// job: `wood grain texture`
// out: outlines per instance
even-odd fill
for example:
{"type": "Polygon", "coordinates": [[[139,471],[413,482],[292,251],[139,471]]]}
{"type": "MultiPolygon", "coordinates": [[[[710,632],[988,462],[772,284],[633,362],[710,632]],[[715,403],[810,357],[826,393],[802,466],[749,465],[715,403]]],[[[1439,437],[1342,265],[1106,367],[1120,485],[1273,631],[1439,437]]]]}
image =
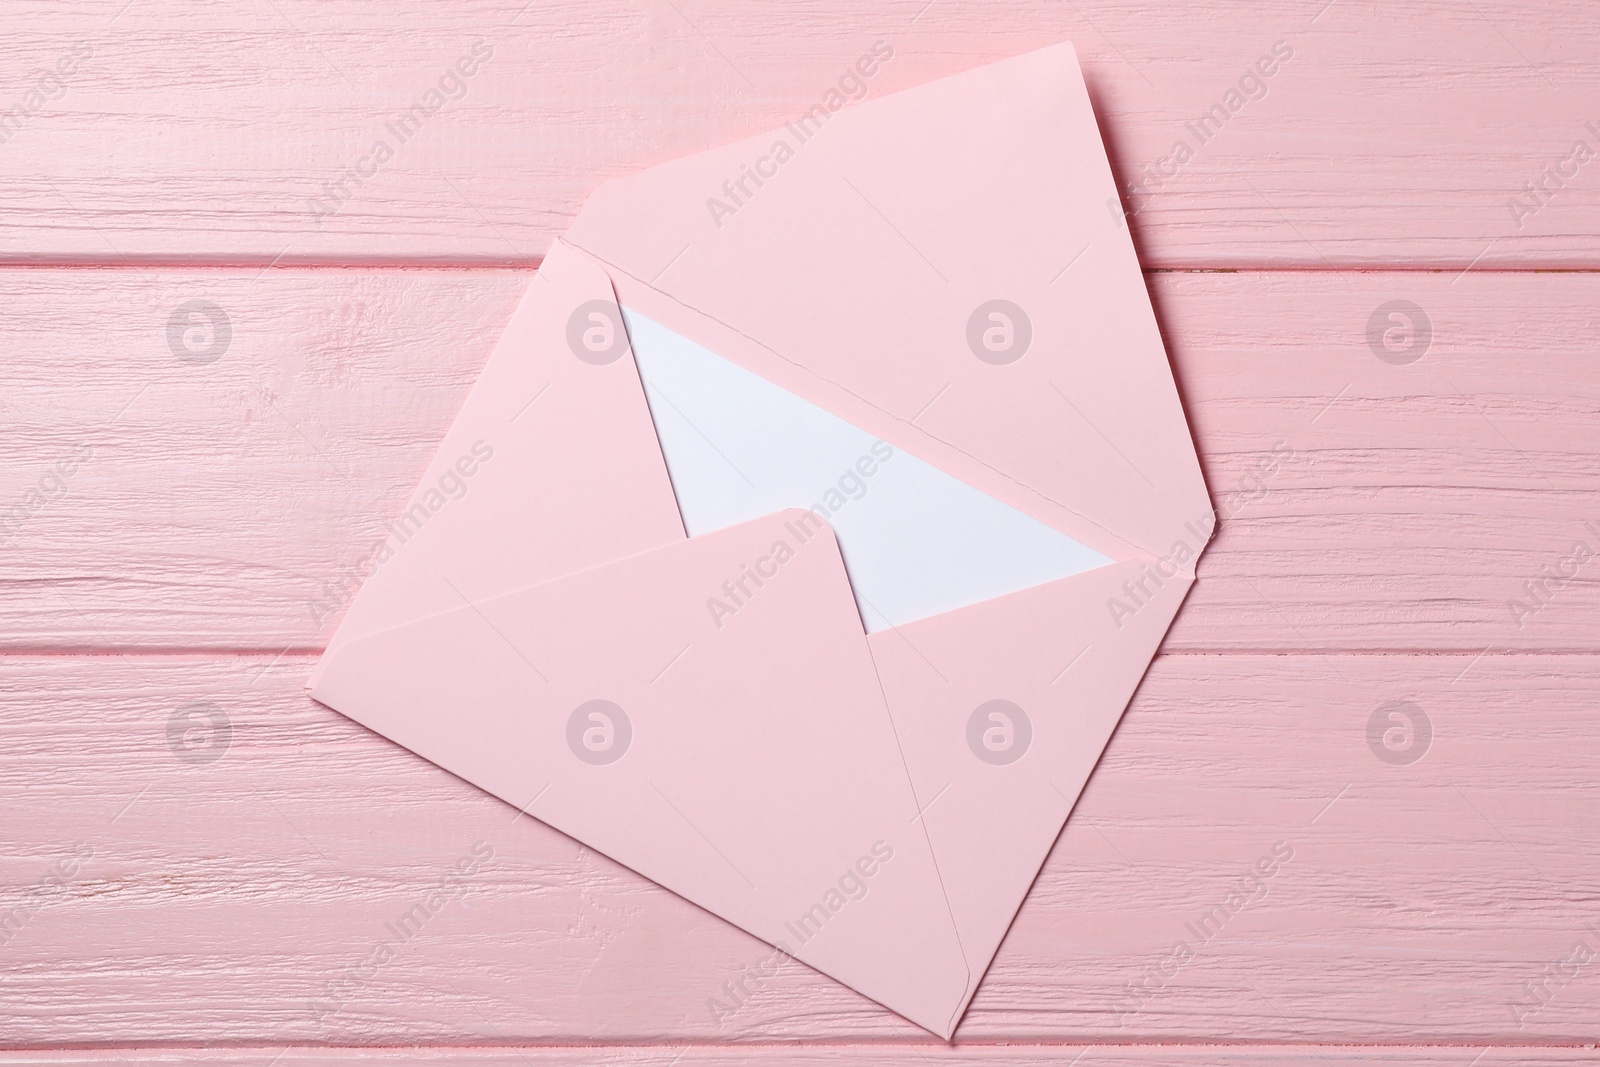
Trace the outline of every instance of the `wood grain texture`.
{"type": "Polygon", "coordinates": [[[1140,187],[1128,200],[1147,266],[1593,266],[1600,262],[1600,162],[1569,162],[1577,140],[1600,152],[1600,15],[1583,0],[1425,0],[1399,5],[1319,0],[1162,5],[1133,0],[1059,4],[1038,0],[895,0],[726,4],[702,0],[491,0],[400,7],[374,0],[329,7],[302,0],[243,5],[189,0],[22,0],[8,5],[0,48],[10,59],[0,106],[47,95],[0,146],[0,256],[19,262],[157,260],[244,262],[512,261],[532,265],[600,180],[785,123],[820,99],[875,40],[889,41],[896,56],[869,84],[875,96],[1068,38],[1079,47],[1119,177],[1140,187]],[[492,53],[459,93],[402,142],[387,126],[423,98],[478,41],[492,53]],[[1204,138],[1186,127],[1227,98],[1278,43],[1293,54],[1269,80],[1245,83],[1235,112],[1204,138]],[[67,57],[73,73],[61,83],[40,81],[67,57]],[[377,140],[389,142],[394,158],[373,157],[377,140]],[[1546,191],[1530,199],[1524,184],[1544,181],[1546,191]],[[1569,177],[1545,179],[1547,163],[1569,177]],[[1531,213],[1510,209],[1519,194],[1531,213]],[[1176,162],[1180,140],[1193,156],[1176,162]]]}
{"type": "Polygon", "coordinates": [[[1600,255],[1600,159],[1576,161],[1576,142],[1600,153],[1600,13],[1580,0],[1278,0],[1156,5],[1138,0],[787,0],[480,0],[428,5],[298,0],[15,0],[0,23],[0,266],[0,464],[0,1065],[461,1065],[1002,1064],[1475,1067],[1593,1063],[1600,1027],[1599,589],[1592,560],[1564,578],[1577,543],[1600,551],[1599,273],[1600,255]],[[875,40],[896,52],[867,88],[873,97],[1067,38],[1078,47],[1124,201],[1147,276],[1222,525],[1190,597],[949,1048],[843,987],[796,964],[739,1004],[724,986],[768,951],[755,940],[311,701],[300,687],[348,596],[349,580],[414,485],[541,256],[600,180],[780,124],[815,103],[875,40]],[[215,363],[184,362],[168,335],[173,309],[199,299],[223,309],[232,337],[215,363]],[[392,931],[475,846],[494,851],[465,891],[403,942],[392,931]],[[476,72],[404,142],[389,126],[477,46],[476,72]],[[1420,305],[1431,331],[1416,362],[1384,346],[1382,304],[1420,305]],[[1217,919],[1252,863],[1280,844],[1294,852],[1243,910],[1217,919]],[[1386,763],[1373,744],[1402,700],[1419,761],[1386,763]],[[1191,126],[1233,88],[1253,97],[1204,138],[1191,126]],[[1291,53],[1256,94],[1242,79],[1276,46],[1291,53]],[[381,137],[395,154],[354,181],[381,137]]]}
{"type": "Polygon", "coordinates": [[[0,1052],[0,1065],[7,1067],[81,1067],[167,1065],[182,1067],[342,1067],[349,1065],[419,1064],[428,1067],[737,1067],[744,1065],[799,1067],[870,1064],[886,1067],[921,1067],[925,1065],[1051,1067],[1080,1062],[1086,1067],[1339,1067],[1461,1067],[1471,1061],[1482,1067],[1563,1067],[1595,1061],[1590,1048],[1526,1048],[1274,1046],[1183,1048],[1155,1045],[1029,1046],[943,1045],[798,1046],[794,1045],[720,1047],[679,1044],[652,1046],[607,1045],[381,1049],[343,1049],[283,1047],[196,1049],[177,1047],[108,1050],[0,1052]]]}
{"type": "MultiPolygon", "coordinates": [[[[305,698],[309,656],[0,656],[0,790],[9,800],[0,832],[4,914],[74,848],[87,855],[1,947],[0,1033],[6,1046],[141,1044],[441,1045],[924,1042],[927,1036],[838,984],[795,964],[719,1021],[708,1001],[768,950],[746,935],[305,698]],[[402,943],[390,931],[480,841],[494,850],[465,892],[402,943]],[[168,737],[173,713],[198,701],[215,705],[229,721],[228,743],[175,750],[168,737]],[[394,943],[394,958],[369,964],[382,941],[394,943]],[[217,754],[208,764],[175,755],[217,754]]],[[[1600,959],[1577,967],[1534,1012],[1525,987],[1584,942],[1599,947],[1600,797],[1593,791],[1600,656],[1160,656],[1018,917],[958,1036],[963,1042],[1221,1044],[1240,1037],[1291,1044],[1564,1045],[1594,1041],[1600,1012],[1600,959]],[[1432,740],[1419,762],[1394,766],[1375,757],[1366,736],[1373,711],[1396,697],[1412,701],[1432,723],[1432,740]],[[1253,863],[1279,846],[1293,853],[1235,915],[1216,918],[1253,863]],[[1195,953],[1155,979],[1180,939],[1195,953]]]]}
{"type": "MultiPolygon", "coordinates": [[[[0,472],[0,521],[12,535],[0,560],[0,648],[314,649],[322,646],[355,585],[350,579],[403,506],[527,280],[519,271],[277,270],[247,272],[22,270],[0,273],[0,295],[13,313],[0,322],[0,412],[8,422],[7,462],[0,472]],[[166,332],[171,309],[194,298],[224,306],[234,333],[226,355],[203,367],[175,359],[166,332]],[[65,456],[84,460],[24,521],[14,511],[65,456]]],[[[1531,597],[1524,584],[1560,570],[1578,541],[1600,552],[1600,380],[1593,369],[1597,274],[1158,273],[1149,277],[1222,526],[1166,647],[1169,652],[1240,650],[1600,651],[1600,593],[1593,561],[1531,597]],[[1369,345],[1368,321],[1378,305],[1406,298],[1427,309],[1433,334],[1427,354],[1407,367],[1383,362],[1369,345]]]]}

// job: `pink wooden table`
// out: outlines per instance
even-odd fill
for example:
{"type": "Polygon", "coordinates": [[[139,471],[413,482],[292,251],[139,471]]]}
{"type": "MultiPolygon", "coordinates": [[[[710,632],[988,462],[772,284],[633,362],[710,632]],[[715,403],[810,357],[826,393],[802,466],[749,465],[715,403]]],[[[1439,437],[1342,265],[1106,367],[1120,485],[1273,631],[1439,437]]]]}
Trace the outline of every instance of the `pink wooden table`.
{"type": "Polygon", "coordinates": [[[1600,983],[1600,513],[1600,13],[1590,0],[1217,0],[1205,6],[1120,0],[892,0],[739,4],[692,0],[464,0],[446,5],[290,0],[8,0],[0,27],[0,545],[0,1064],[895,1064],[1561,1064],[1597,1061],[1600,983]],[[598,180],[789,120],[878,39],[895,50],[870,90],[876,95],[1064,38],[1082,54],[1178,378],[1223,525],[1190,598],[949,1048],[833,982],[796,966],[728,1012],[725,986],[767,950],[747,936],[306,699],[300,686],[350,595],[352,577],[408,494],[544,250],[598,180]],[[493,849],[465,896],[401,943],[388,930],[481,842],[493,849]],[[1278,846],[1293,854],[1249,907],[1225,909],[1250,864],[1278,846]],[[383,160],[372,152],[388,123],[436,90],[443,104],[383,160]],[[1207,915],[1215,932],[1179,963],[1171,948],[1207,915]],[[1220,102],[1230,117],[1202,139],[1193,122],[1220,102]],[[1269,80],[1249,76],[1273,49],[1288,56],[1269,80]],[[476,73],[445,80],[463,55],[476,73]]]}

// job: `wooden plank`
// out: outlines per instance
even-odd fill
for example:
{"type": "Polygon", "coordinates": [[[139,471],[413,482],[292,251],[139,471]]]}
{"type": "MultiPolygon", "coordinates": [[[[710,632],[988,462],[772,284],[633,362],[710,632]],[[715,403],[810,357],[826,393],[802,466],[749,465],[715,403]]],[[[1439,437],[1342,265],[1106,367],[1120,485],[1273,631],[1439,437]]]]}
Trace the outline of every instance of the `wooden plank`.
{"type": "MultiPolygon", "coordinates": [[[[338,588],[380,544],[487,354],[528,276],[514,271],[276,270],[17,270],[0,273],[0,294],[11,313],[0,321],[0,410],[7,423],[0,487],[6,551],[0,558],[0,646],[11,650],[120,648],[319,649],[349,596],[338,588]],[[227,353],[205,365],[177,358],[166,330],[173,311],[195,299],[224,308],[232,331],[227,353]],[[81,458],[58,491],[52,472],[81,458]]],[[[1222,525],[1167,650],[1600,650],[1600,595],[1593,564],[1566,563],[1577,543],[1600,549],[1600,391],[1590,310],[1600,296],[1596,274],[1292,273],[1156,273],[1152,287],[1222,525]],[[1369,322],[1379,307],[1401,298],[1425,308],[1432,328],[1427,353],[1407,366],[1383,361],[1369,343],[1369,322]]]]}
{"type": "Polygon", "coordinates": [[[1597,280],[1593,275],[1464,276],[1445,273],[1157,275],[1153,291],[1222,526],[1166,647],[1175,650],[1272,648],[1374,650],[1594,649],[1599,633],[1594,565],[1570,559],[1600,549],[1600,377],[1590,313],[1597,280]]]}
{"type": "Polygon", "coordinates": [[[181,1047],[98,1050],[0,1052],[2,1067],[90,1067],[157,1064],[184,1067],[336,1067],[351,1065],[418,1064],[436,1067],[739,1067],[746,1064],[803,1067],[850,1064],[916,1067],[923,1065],[1050,1065],[1082,1062],[1087,1067],[1133,1064],[1143,1067],[1320,1067],[1349,1064],[1366,1067],[1461,1067],[1477,1053],[1479,1067],[1553,1067],[1593,1062],[1593,1050],[1579,1048],[1527,1047],[1475,1049],[1426,1047],[1322,1046],[1242,1046],[1179,1047],[1143,1045],[949,1046],[938,1044],[810,1047],[787,1044],[776,1046],[527,1046],[512,1048],[343,1048],[285,1047],[193,1049],[181,1047]]]}
{"type": "MultiPolygon", "coordinates": [[[[9,798],[0,830],[0,914],[35,905],[0,947],[0,1033],[10,1047],[126,1045],[620,1045],[644,1062],[685,1042],[919,1042],[925,1037],[853,993],[796,965],[718,1020],[709,1003],[767,951],[754,940],[306,699],[307,656],[0,656],[0,791],[9,798]],[[403,943],[391,931],[455,866],[493,850],[403,943]],[[171,735],[175,713],[198,728],[196,702],[226,714],[229,731],[171,735]]],[[[1482,1046],[1591,1043],[1600,1009],[1600,961],[1570,963],[1579,940],[1600,952],[1594,855],[1600,841],[1600,799],[1593,787],[1600,657],[1533,655],[1447,656],[1161,656],[1154,666],[1025,906],[959,1034],[968,1042],[1111,1043],[1431,1044],[1451,1048],[1415,1053],[1465,1065],[1482,1046]],[[1410,701],[1432,725],[1417,762],[1385,762],[1368,743],[1372,715],[1395,698],[1410,701]],[[1275,849],[1290,856],[1256,886],[1246,872],[1275,849]],[[1256,899],[1223,915],[1241,885],[1256,899]],[[1171,963],[1179,940],[1194,954],[1171,963]]],[[[1270,1050],[1199,1051],[1203,1062],[1278,1062],[1270,1050]]],[[[1309,1062],[1303,1047],[1280,1062],[1309,1062]]]]}
{"type": "Polygon", "coordinates": [[[309,0],[199,7],[185,0],[61,4],[56,0],[11,3],[0,46],[13,61],[0,101],[16,112],[0,148],[0,256],[22,262],[121,262],[126,258],[244,263],[536,261],[600,180],[783,124],[822,99],[877,40],[888,42],[895,56],[865,87],[872,97],[1068,38],[1079,47],[1133,218],[1147,266],[1156,267],[1391,265],[1568,267],[1600,263],[1600,164],[1573,156],[1577,141],[1600,152],[1600,18],[1585,0],[1426,0],[1381,11],[1324,0],[1155,5],[1136,0],[1059,4],[1038,0],[895,0],[789,3],[779,10],[695,0],[494,0],[403,8],[372,0],[326,8],[309,0]],[[412,107],[435,108],[409,131],[390,127],[412,107]]]}

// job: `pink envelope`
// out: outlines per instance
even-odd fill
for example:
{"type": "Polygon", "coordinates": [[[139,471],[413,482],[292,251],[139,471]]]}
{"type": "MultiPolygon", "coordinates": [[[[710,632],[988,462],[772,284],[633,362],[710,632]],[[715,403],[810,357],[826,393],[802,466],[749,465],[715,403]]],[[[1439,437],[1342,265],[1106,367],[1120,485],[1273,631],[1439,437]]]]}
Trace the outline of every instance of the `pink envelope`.
{"type": "Polygon", "coordinates": [[[603,185],[551,251],[312,677],[312,696],[948,1039],[1187,592],[1215,520],[1151,308],[1073,49],[1066,43],[878,100],[812,111],[781,129],[603,185]]]}

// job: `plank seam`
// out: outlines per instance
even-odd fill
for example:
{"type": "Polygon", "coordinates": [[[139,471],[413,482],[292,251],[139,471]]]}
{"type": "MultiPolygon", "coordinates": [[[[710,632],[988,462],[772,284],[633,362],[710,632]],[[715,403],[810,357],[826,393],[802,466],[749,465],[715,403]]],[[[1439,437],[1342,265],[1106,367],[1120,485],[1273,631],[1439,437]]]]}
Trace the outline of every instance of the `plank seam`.
{"type": "MultiPolygon", "coordinates": [[[[1315,649],[1271,647],[1242,648],[1182,648],[1158,651],[1157,658],[1225,656],[1255,657],[1276,656],[1311,658],[1338,656],[1349,657],[1432,657],[1445,658],[1600,657],[1600,648],[1445,649],[1373,647],[1315,649]]],[[[154,659],[173,658],[250,658],[269,657],[287,659],[320,657],[325,650],[321,648],[228,648],[206,647],[45,646],[17,648],[0,648],[0,659],[121,657],[154,659]]]]}
{"type": "MultiPolygon", "coordinates": [[[[252,1042],[76,1044],[0,1047],[0,1058],[17,1055],[128,1050],[156,1054],[164,1051],[303,1052],[308,1054],[416,1050],[432,1054],[492,1052],[526,1050],[546,1051],[595,1049],[613,1051],[676,1049],[804,1050],[809,1051],[877,1049],[919,1050],[935,1043],[930,1041],[888,1039],[861,1041],[775,1039],[725,1042],[668,1040],[656,1042],[599,1041],[487,1042],[480,1044],[315,1044],[293,1045],[252,1042]]],[[[1452,1052],[1467,1049],[1544,1050],[1594,1050],[1597,1046],[1593,1040],[1515,1042],[1474,1040],[1417,1042],[1288,1042],[1274,1039],[1222,1041],[1150,1039],[1141,1041],[1032,1041],[1024,1039],[992,1039],[956,1040],[946,1046],[952,1051],[995,1049],[1202,1050],[1218,1049],[1287,1050],[1434,1050],[1452,1052]]]]}
{"type": "MultiPolygon", "coordinates": [[[[337,259],[322,257],[269,257],[264,255],[230,259],[210,257],[161,256],[131,257],[114,261],[102,259],[0,257],[0,270],[139,272],[143,270],[229,270],[284,271],[293,270],[526,272],[538,270],[543,257],[475,258],[449,257],[410,257],[395,259],[337,259]]],[[[1145,275],[1205,273],[1338,275],[1367,273],[1388,274],[1472,274],[1481,275],[1566,274],[1600,274],[1600,265],[1543,264],[1539,263],[1493,267],[1475,268],[1469,263],[1412,264],[1370,260],[1334,266],[1288,263],[1264,264],[1179,264],[1141,268],[1145,275]]]]}

